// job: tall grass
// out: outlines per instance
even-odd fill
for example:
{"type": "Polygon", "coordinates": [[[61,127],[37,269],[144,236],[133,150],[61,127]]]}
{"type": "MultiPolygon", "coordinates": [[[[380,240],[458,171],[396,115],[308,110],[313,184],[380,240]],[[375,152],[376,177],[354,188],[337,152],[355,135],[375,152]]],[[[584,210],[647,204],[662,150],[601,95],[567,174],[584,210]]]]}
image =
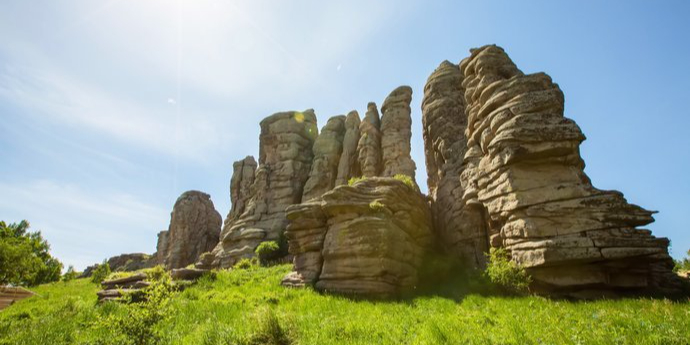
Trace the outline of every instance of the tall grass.
{"type": "MultiPolygon", "coordinates": [[[[253,265],[247,269],[219,272],[215,278],[203,278],[194,286],[173,295],[166,307],[168,315],[153,325],[158,344],[461,344],[687,344],[690,337],[690,300],[682,303],[665,300],[641,299],[606,300],[590,302],[556,301],[538,297],[516,297],[484,296],[463,285],[462,277],[410,298],[389,301],[355,300],[347,297],[321,294],[310,289],[290,289],[279,286],[280,279],[291,270],[289,265],[262,267],[253,265]]],[[[41,295],[21,301],[0,313],[0,344],[96,344],[107,335],[104,330],[92,326],[99,318],[109,314],[127,315],[127,306],[112,304],[97,305],[94,285],[83,279],[42,285],[36,291],[41,295]]]]}

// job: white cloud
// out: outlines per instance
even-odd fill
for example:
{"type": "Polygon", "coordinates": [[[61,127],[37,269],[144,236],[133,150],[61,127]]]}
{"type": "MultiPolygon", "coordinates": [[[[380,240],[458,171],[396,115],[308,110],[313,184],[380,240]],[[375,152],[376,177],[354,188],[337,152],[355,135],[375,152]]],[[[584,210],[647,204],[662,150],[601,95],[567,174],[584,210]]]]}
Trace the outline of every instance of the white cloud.
{"type": "Polygon", "coordinates": [[[169,220],[169,211],[142,201],[131,195],[123,193],[114,193],[110,194],[89,192],[73,184],[66,184],[48,180],[37,180],[19,184],[0,183],[0,195],[5,195],[0,200],[0,219],[10,222],[17,222],[25,218],[30,222],[32,230],[40,230],[51,245],[51,252],[66,265],[73,265],[79,269],[110,256],[126,252],[155,252],[156,233],[166,227],[169,220]]]}

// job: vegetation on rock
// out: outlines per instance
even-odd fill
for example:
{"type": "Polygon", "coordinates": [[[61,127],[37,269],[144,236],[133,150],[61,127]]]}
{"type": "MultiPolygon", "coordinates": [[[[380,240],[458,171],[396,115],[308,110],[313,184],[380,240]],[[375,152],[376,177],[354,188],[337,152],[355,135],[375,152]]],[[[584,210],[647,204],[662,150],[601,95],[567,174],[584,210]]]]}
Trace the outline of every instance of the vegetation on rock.
{"type": "Polygon", "coordinates": [[[275,241],[266,241],[259,244],[255,251],[259,259],[259,262],[263,265],[265,265],[272,261],[279,259],[281,255],[280,245],[275,241]]]}
{"type": "Polygon", "coordinates": [[[495,284],[504,291],[510,293],[523,293],[527,292],[532,278],[526,273],[525,269],[515,262],[511,260],[509,253],[504,248],[491,248],[487,255],[488,261],[485,274],[491,283],[495,284]]]}

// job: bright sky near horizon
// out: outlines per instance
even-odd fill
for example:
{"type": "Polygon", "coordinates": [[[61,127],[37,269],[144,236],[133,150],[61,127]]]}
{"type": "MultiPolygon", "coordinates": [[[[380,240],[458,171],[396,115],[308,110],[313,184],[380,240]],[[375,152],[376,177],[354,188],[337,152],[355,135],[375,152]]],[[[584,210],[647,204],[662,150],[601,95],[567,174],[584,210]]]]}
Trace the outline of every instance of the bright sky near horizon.
{"type": "Polygon", "coordinates": [[[649,229],[672,240],[672,254],[679,259],[690,247],[687,217],[690,192],[690,120],[686,103],[690,98],[690,1],[672,1],[261,1],[182,0],[40,1],[11,0],[0,2],[0,221],[30,220],[33,230],[41,230],[60,260],[79,269],[119,253],[154,252],[157,232],[167,228],[173,203],[182,192],[192,189],[208,192],[223,217],[230,209],[229,184],[233,161],[258,153],[259,120],[277,111],[315,109],[321,127],[328,117],[357,109],[363,116],[368,101],[380,103],[393,88],[405,84],[413,87],[413,158],[417,164],[417,182],[426,190],[420,107],[426,77],[445,59],[458,63],[470,48],[493,43],[502,46],[525,73],[545,71],[562,87],[566,98],[566,116],[575,120],[588,138],[580,148],[595,187],[621,190],[630,202],[659,211],[649,229]]]}

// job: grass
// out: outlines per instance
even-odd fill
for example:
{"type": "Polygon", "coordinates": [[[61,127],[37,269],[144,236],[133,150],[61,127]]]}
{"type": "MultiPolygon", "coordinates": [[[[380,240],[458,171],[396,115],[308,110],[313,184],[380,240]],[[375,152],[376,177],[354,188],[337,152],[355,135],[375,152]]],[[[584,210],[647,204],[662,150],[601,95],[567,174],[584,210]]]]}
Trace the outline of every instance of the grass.
{"type": "MultiPolygon", "coordinates": [[[[169,304],[170,314],[154,326],[162,344],[484,344],[687,344],[690,337],[690,302],[672,302],[667,300],[641,299],[608,300],[589,302],[556,301],[538,297],[498,297],[469,293],[457,283],[449,284],[433,293],[396,301],[354,300],[343,296],[323,295],[309,289],[290,289],[279,286],[280,279],[291,270],[289,264],[265,268],[253,266],[247,269],[219,272],[215,278],[204,278],[198,284],[174,295],[169,304]]],[[[92,326],[101,316],[113,314],[126,315],[130,306],[115,304],[96,305],[97,286],[84,279],[48,284],[34,289],[40,295],[19,302],[0,313],[0,344],[104,344],[109,334],[103,328],[92,326]]]]}

